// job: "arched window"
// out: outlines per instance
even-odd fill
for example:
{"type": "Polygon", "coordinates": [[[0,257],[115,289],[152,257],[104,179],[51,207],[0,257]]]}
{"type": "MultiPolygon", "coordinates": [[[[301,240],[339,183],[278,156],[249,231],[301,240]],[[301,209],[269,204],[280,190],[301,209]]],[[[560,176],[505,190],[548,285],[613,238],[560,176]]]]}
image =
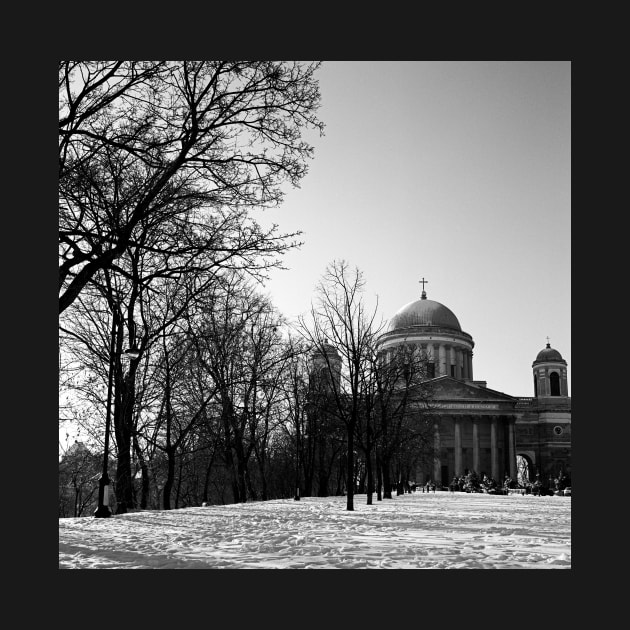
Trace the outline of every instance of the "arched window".
{"type": "Polygon", "coordinates": [[[560,396],[560,378],[558,372],[551,372],[550,377],[550,396],[560,396]]]}

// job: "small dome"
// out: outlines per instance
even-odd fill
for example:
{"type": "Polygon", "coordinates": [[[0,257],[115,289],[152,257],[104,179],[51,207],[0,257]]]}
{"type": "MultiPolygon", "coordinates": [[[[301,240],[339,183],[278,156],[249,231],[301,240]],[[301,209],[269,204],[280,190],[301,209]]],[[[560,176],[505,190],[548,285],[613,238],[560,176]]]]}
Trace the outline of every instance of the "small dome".
{"type": "Polygon", "coordinates": [[[536,362],[549,361],[563,361],[561,354],[556,350],[552,348],[548,342],[546,347],[538,353],[536,358],[536,362]]]}
{"type": "Polygon", "coordinates": [[[322,349],[316,347],[314,350],[314,354],[324,355],[322,354],[330,355],[338,357],[340,356],[336,348],[331,344],[325,341],[322,345],[322,349]]]}
{"type": "Polygon", "coordinates": [[[461,327],[457,318],[451,310],[439,302],[427,299],[423,291],[422,298],[407,304],[398,310],[392,318],[386,331],[391,332],[395,330],[416,326],[435,326],[449,328],[461,332],[461,327]]]}

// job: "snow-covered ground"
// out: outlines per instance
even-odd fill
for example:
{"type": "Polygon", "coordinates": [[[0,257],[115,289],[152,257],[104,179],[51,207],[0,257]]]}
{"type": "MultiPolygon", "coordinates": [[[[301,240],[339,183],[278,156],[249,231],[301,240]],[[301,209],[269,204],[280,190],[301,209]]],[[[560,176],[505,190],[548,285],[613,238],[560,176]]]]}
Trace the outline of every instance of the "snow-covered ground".
{"type": "Polygon", "coordinates": [[[59,519],[59,569],[133,569],[306,568],[477,569],[484,568],[571,569],[571,497],[516,495],[508,496],[444,492],[428,493],[416,492],[384,500],[367,506],[365,495],[355,495],[355,511],[346,511],[346,497],[308,498],[189,508],[167,511],[140,511],[98,520],[92,517],[59,519]]]}

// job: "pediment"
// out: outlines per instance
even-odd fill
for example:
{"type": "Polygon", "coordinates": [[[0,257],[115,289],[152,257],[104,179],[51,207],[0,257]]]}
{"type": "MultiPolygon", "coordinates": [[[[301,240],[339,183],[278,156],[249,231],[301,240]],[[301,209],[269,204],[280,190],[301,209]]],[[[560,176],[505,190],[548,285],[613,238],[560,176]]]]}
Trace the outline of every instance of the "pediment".
{"type": "Polygon", "coordinates": [[[432,390],[432,398],[437,401],[446,400],[456,400],[498,402],[515,402],[517,399],[513,396],[472,383],[446,376],[442,376],[434,379],[430,382],[432,390]]]}

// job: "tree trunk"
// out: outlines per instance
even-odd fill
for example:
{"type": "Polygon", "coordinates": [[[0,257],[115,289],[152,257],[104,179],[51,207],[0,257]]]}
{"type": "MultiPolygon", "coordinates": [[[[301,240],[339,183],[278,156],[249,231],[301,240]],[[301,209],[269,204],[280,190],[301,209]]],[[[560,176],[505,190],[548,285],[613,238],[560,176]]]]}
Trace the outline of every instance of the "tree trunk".
{"type": "Polygon", "coordinates": [[[175,474],[174,476],[175,468],[175,456],[174,449],[170,448],[166,449],[167,461],[167,475],[163,491],[163,510],[171,510],[170,502],[170,498],[174,482],[175,474]]]}
{"type": "Polygon", "coordinates": [[[247,485],[246,480],[247,462],[243,446],[242,435],[238,435],[233,431],[234,439],[234,452],[236,456],[236,466],[238,490],[238,502],[246,502],[247,498],[247,485]]]}
{"type": "Polygon", "coordinates": [[[208,502],[209,498],[209,488],[210,478],[212,467],[212,460],[206,468],[204,480],[203,491],[202,502],[208,502]]]}
{"type": "Polygon", "coordinates": [[[326,464],[325,458],[326,450],[326,446],[324,438],[322,435],[318,435],[317,440],[318,470],[318,497],[325,497],[329,496],[329,485],[331,473],[331,469],[326,464]]]}
{"type": "Polygon", "coordinates": [[[376,460],[377,484],[377,501],[381,501],[383,497],[382,496],[382,482],[383,484],[381,465],[380,459],[377,451],[376,460]]]}
{"type": "Polygon", "coordinates": [[[247,496],[251,497],[251,500],[256,501],[258,500],[258,495],[256,490],[253,485],[249,471],[249,469],[245,466],[245,473],[244,473],[247,491],[247,496]]]}
{"type": "MultiPolygon", "coordinates": [[[[263,460],[259,460],[259,469],[261,477],[261,500],[264,501],[268,500],[268,488],[266,462],[263,456],[263,460]]],[[[251,480],[250,483],[250,487],[252,492],[252,496],[254,496],[253,489],[251,486],[251,480]]]]}
{"type": "Polygon", "coordinates": [[[386,499],[392,499],[391,489],[392,487],[389,457],[382,460],[383,491],[383,497],[386,499]]]}
{"type": "Polygon", "coordinates": [[[179,458],[179,468],[177,480],[177,484],[175,498],[175,503],[174,505],[175,509],[178,509],[181,495],[181,489],[183,478],[183,472],[184,458],[183,456],[179,458]]]}
{"type": "Polygon", "coordinates": [[[133,507],[133,496],[131,482],[131,432],[127,426],[121,421],[117,421],[115,431],[117,447],[117,464],[115,489],[118,506],[118,512],[123,513],[129,508],[133,507]]]}
{"type": "Polygon", "coordinates": [[[115,371],[114,429],[116,435],[117,453],[117,465],[115,491],[118,505],[117,512],[123,513],[134,506],[132,483],[132,468],[131,453],[132,447],[134,395],[133,382],[135,372],[124,377],[120,360],[122,353],[122,331],[119,330],[119,335],[117,333],[115,371]]]}
{"type": "Polygon", "coordinates": [[[367,504],[371,505],[373,502],[372,496],[373,492],[373,481],[372,458],[372,446],[370,424],[369,426],[369,419],[366,434],[366,469],[367,491],[367,504]]]}
{"type": "Polygon", "coordinates": [[[232,489],[233,499],[233,503],[240,503],[239,487],[237,475],[235,468],[232,446],[233,439],[232,437],[231,422],[233,413],[231,403],[227,394],[222,391],[222,417],[225,440],[225,446],[224,451],[226,468],[230,477],[230,481],[232,489]]]}
{"type": "Polygon", "coordinates": [[[305,460],[306,446],[303,445],[300,460],[302,464],[301,468],[302,472],[303,488],[303,496],[311,497],[313,492],[313,482],[314,468],[312,455],[307,463],[305,460]]]}
{"type": "Polygon", "coordinates": [[[149,492],[149,474],[147,464],[134,432],[133,441],[133,447],[141,472],[141,484],[140,509],[146,509],[148,504],[149,492]]]}
{"type": "Polygon", "coordinates": [[[353,501],[354,493],[354,454],[353,450],[354,446],[354,423],[350,422],[348,429],[348,444],[347,467],[347,504],[346,511],[354,511],[353,501]]]}

